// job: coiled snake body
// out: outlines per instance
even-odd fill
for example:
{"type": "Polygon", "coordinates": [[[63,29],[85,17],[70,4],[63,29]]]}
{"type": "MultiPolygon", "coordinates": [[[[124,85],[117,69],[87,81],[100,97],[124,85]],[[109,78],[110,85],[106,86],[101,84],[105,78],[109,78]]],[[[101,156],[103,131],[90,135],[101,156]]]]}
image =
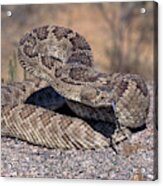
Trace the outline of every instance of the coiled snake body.
{"type": "Polygon", "coordinates": [[[18,60],[25,70],[29,72],[39,79],[32,82],[28,81],[21,83],[14,83],[2,86],[2,135],[16,137],[27,141],[31,143],[45,146],[51,148],[70,149],[74,148],[79,149],[88,149],[106,147],[121,140],[121,132],[125,137],[128,133],[129,129],[140,127],[144,124],[148,113],[149,105],[149,97],[147,88],[143,79],[138,75],[117,73],[109,74],[97,72],[93,66],[93,58],[90,46],[82,36],[70,29],[56,26],[44,26],[35,29],[31,32],[26,34],[20,41],[18,48],[18,60]],[[66,105],[75,115],[64,114],[56,111],[61,107],[66,105]],[[111,131],[107,128],[114,126],[111,131]],[[49,85],[52,87],[47,87],[49,85]]]}

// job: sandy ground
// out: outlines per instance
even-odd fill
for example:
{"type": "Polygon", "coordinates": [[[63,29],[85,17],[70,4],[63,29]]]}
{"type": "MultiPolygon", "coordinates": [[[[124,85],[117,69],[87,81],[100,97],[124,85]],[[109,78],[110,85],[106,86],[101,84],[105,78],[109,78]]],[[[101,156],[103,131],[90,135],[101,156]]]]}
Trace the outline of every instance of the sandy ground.
{"type": "Polygon", "coordinates": [[[68,151],[54,150],[32,145],[21,141],[17,139],[2,137],[1,142],[1,176],[6,177],[31,177],[56,178],[61,179],[65,178],[76,179],[101,179],[136,180],[152,180],[156,179],[157,175],[157,155],[154,149],[156,142],[154,139],[154,134],[156,134],[153,119],[153,86],[149,84],[149,88],[151,96],[151,103],[149,115],[147,119],[146,129],[135,133],[134,132],[131,138],[121,143],[117,147],[118,155],[110,148],[105,149],[89,150],[70,150],[68,151]]]}

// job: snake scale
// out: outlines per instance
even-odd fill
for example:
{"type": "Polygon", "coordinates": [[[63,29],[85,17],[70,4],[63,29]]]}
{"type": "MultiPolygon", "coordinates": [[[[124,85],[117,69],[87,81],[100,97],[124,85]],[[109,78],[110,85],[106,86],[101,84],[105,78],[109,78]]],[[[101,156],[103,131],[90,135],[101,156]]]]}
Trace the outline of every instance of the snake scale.
{"type": "Polygon", "coordinates": [[[113,74],[102,73],[95,70],[93,62],[93,57],[91,49],[85,38],[68,28],[56,26],[43,26],[35,29],[23,36],[19,43],[17,53],[18,59],[22,67],[36,78],[32,81],[10,83],[2,85],[2,117],[1,124],[2,136],[6,136],[15,137],[29,142],[33,144],[40,145],[50,148],[65,149],[92,149],[112,146],[130,135],[130,129],[134,129],[144,125],[149,109],[149,96],[146,84],[141,76],[134,74],[112,73],[113,74]],[[65,115],[65,106],[68,111],[65,115]]]}

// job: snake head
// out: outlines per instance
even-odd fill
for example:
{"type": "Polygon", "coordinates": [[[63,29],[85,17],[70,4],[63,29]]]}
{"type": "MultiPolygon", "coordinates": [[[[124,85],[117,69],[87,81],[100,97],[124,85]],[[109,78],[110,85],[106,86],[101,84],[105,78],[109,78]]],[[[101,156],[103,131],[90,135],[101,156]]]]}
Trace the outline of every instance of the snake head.
{"type": "Polygon", "coordinates": [[[96,88],[92,87],[83,87],[80,94],[81,99],[81,103],[82,102],[86,104],[93,104],[94,103],[96,99],[98,94],[98,90],[96,88]]]}
{"type": "Polygon", "coordinates": [[[87,105],[94,107],[105,107],[112,106],[113,101],[112,98],[112,92],[109,92],[109,93],[105,90],[101,90],[100,88],[96,87],[88,86],[90,87],[85,86],[87,87],[83,87],[81,91],[80,96],[81,102],[87,105]]]}

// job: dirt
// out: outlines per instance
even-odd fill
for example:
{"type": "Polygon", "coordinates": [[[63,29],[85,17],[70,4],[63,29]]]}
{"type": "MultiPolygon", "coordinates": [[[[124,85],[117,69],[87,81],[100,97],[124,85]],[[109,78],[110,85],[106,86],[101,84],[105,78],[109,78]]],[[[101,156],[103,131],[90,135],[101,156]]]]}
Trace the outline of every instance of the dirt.
{"type": "Polygon", "coordinates": [[[74,150],[64,151],[53,149],[49,149],[37,146],[32,145],[17,139],[12,138],[2,137],[1,142],[1,176],[6,177],[29,177],[36,178],[40,177],[45,178],[72,179],[101,179],[124,180],[155,180],[157,177],[157,155],[156,151],[157,143],[157,132],[153,119],[153,86],[151,83],[149,86],[149,90],[151,97],[151,104],[149,114],[146,123],[146,128],[142,130],[136,132],[132,134],[131,138],[117,145],[116,149],[118,153],[116,155],[115,151],[111,148],[92,150],[74,150]]]}

